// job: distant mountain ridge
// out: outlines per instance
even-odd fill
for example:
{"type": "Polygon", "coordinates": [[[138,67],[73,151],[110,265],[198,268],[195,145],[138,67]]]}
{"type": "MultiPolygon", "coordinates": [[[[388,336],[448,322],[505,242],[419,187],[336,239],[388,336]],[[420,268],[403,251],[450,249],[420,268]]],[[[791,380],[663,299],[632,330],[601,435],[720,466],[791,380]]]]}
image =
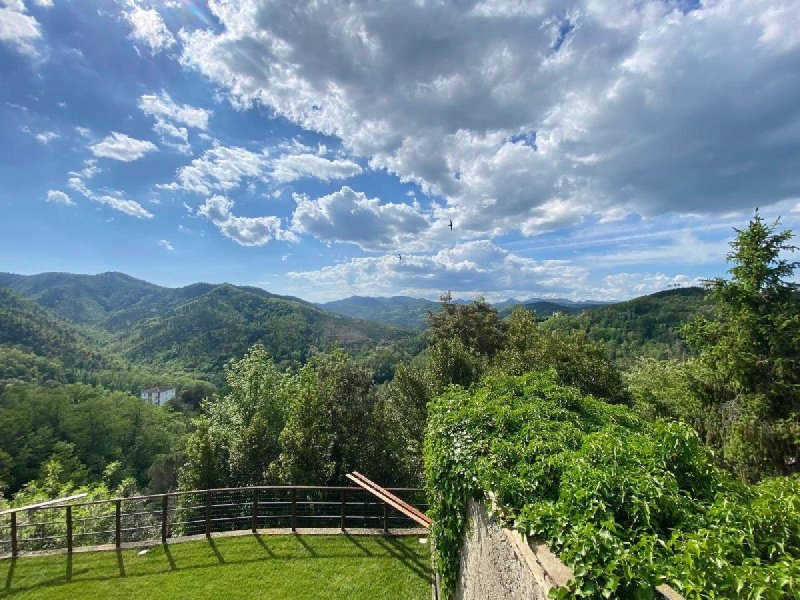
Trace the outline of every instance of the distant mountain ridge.
{"type": "MultiPolygon", "coordinates": [[[[179,288],[162,287],[121,273],[108,272],[97,275],[50,273],[28,276],[0,272],[0,349],[5,349],[6,363],[16,361],[22,366],[15,371],[55,370],[52,360],[65,368],[107,367],[125,361],[195,373],[206,373],[218,380],[228,359],[242,355],[253,344],[262,342],[278,363],[287,366],[303,363],[315,348],[326,348],[336,343],[358,355],[381,352],[401,341],[417,347],[419,331],[425,328],[429,312],[441,310],[440,302],[406,296],[384,297],[355,296],[318,305],[293,297],[273,294],[260,288],[227,284],[198,283],[179,288]]],[[[612,357],[624,368],[639,354],[656,357],[685,356],[687,352],[677,331],[684,322],[707,307],[701,288],[669,290],[619,303],[581,302],[532,298],[520,305],[547,319],[542,326],[555,331],[584,330],[593,339],[604,341],[612,357]]],[[[520,303],[512,298],[495,305],[505,317],[520,303]]]]}
{"type": "Polygon", "coordinates": [[[378,346],[411,337],[413,333],[402,328],[330,313],[310,303],[293,297],[276,295],[255,287],[200,283],[180,288],[166,288],[119,273],[110,272],[97,275],[76,275],[64,273],[47,273],[30,276],[0,273],[0,285],[10,289],[76,326],[89,328],[105,339],[109,349],[133,360],[159,364],[175,363],[184,368],[221,374],[222,367],[230,358],[240,356],[254,343],[263,343],[278,363],[304,362],[314,347],[325,348],[336,343],[347,349],[378,346]]]}
{"type": "Polygon", "coordinates": [[[344,299],[324,303],[317,305],[325,310],[345,316],[365,319],[412,329],[420,330],[425,328],[429,311],[434,313],[442,309],[440,303],[429,300],[405,296],[381,297],[352,296],[344,299]]]}
{"type": "MultiPolygon", "coordinates": [[[[150,316],[156,316],[201,296],[222,285],[200,282],[177,288],[167,288],[118,272],[107,272],[91,275],[50,272],[30,276],[7,273],[0,273],[0,286],[5,286],[49,309],[71,322],[113,330],[130,325],[150,316]]],[[[247,286],[237,286],[241,289],[267,298],[277,298],[309,304],[297,298],[272,294],[260,288],[247,286]]]]}
{"type": "Polygon", "coordinates": [[[41,370],[46,364],[46,370],[52,371],[53,376],[66,370],[95,370],[105,368],[109,365],[109,358],[95,348],[93,340],[79,329],[65,322],[48,310],[29,300],[22,297],[9,288],[0,287],[0,346],[6,350],[4,364],[0,366],[0,379],[9,379],[14,377],[25,368],[32,367],[41,370]],[[12,363],[16,363],[16,367],[12,369],[12,363]]]}
{"type": "Polygon", "coordinates": [[[697,286],[663,291],[621,302],[604,306],[589,307],[577,314],[567,314],[545,321],[542,326],[546,329],[559,332],[584,331],[591,339],[603,342],[611,358],[623,369],[629,367],[637,357],[642,356],[661,359],[672,358],[683,358],[691,354],[680,336],[680,328],[693,317],[710,311],[710,302],[706,299],[705,290],[697,286]]]}
{"type": "MultiPolygon", "coordinates": [[[[322,308],[328,311],[343,315],[420,330],[426,327],[428,313],[441,311],[441,303],[431,300],[406,296],[379,297],[352,296],[343,299],[317,304],[322,308]]],[[[539,298],[532,298],[525,301],[510,298],[504,301],[491,304],[505,317],[517,306],[523,306],[529,310],[535,311],[538,317],[547,317],[556,313],[569,314],[577,313],[583,310],[609,304],[601,301],[574,301],[563,299],[552,300],[539,298]]],[[[463,299],[453,299],[454,303],[462,304],[471,302],[463,299]]]]}

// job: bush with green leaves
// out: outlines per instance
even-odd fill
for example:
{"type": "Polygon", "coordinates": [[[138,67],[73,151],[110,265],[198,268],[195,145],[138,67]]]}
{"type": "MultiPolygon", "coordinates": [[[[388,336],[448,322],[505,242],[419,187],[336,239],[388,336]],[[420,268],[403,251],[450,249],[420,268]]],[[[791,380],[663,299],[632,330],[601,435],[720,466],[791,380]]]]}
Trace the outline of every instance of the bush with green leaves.
{"type": "Polygon", "coordinates": [[[495,493],[500,519],[522,532],[544,540],[574,572],[574,581],[557,595],[578,597],[653,598],[655,586],[666,582],[689,598],[735,597],[788,598],[800,593],[800,478],[766,479],[756,486],[747,486],[717,467],[711,453],[688,425],[667,421],[646,422],[625,406],[609,404],[560,383],[555,371],[490,377],[468,391],[455,387],[431,401],[425,451],[426,483],[430,499],[437,564],[446,594],[452,592],[457,576],[468,499],[482,500],[486,491],[495,493]]]}

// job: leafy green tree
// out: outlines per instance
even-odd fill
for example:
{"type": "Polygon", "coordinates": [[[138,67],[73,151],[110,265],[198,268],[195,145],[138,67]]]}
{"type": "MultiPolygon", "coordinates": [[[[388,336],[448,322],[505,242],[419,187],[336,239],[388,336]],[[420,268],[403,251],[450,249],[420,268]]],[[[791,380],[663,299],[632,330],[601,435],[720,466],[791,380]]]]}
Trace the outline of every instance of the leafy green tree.
{"type": "Polygon", "coordinates": [[[378,438],[384,415],[379,409],[380,404],[373,388],[371,372],[363,366],[353,362],[345,352],[335,349],[330,352],[316,355],[300,372],[300,392],[291,407],[285,428],[280,437],[282,450],[276,470],[284,482],[295,484],[330,484],[346,482],[345,474],[355,469],[370,475],[379,470],[382,443],[378,438]]]}
{"type": "Polygon", "coordinates": [[[197,422],[197,428],[192,435],[187,448],[188,461],[182,477],[183,487],[195,488],[213,482],[217,485],[252,485],[265,483],[267,467],[277,458],[280,451],[279,437],[285,425],[288,408],[297,391],[295,376],[278,369],[263,345],[258,344],[252,347],[242,359],[230,362],[225,368],[229,391],[223,398],[204,404],[206,412],[197,422]]]}
{"type": "Polygon", "coordinates": [[[59,441],[53,445],[53,451],[48,461],[42,468],[42,476],[47,469],[47,466],[54,461],[58,463],[61,471],[59,481],[63,484],[70,482],[75,486],[79,487],[88,483],[89,475],[87,468],[80,460],[77,455],[75,443],[59,441]]]}
{"type": "Polygon", "coordinates": [[[7,452],[0,450],[0,502],[2,501],[2,497],[8,487],[11,476],[12,459],[11,455],[7,452]]]}
{"type": "Polygon", "coordinates": [[[195,421],[195,430],[189,437],[186,444],[186,463],[180,474],[180,488],[186,490],[218,488],[227,486],[230,482],[229,455],[229,449],[219,430],[213,426],[212,420],[206,415],[201,415],[195,421]]]}
{"type": "Polygon", "coordinates": [[[625,403],[630,400],[620,373],[609,360],[602,344],[590,340],[584,332],[574,331],[566,335],[545,331],[530,311],[518,306],[507,319],[507,342],[505,347],[496,354],[493,366],[494,371],[517,375],[532,371],[555,370],[563,383],[576,387],[582,391],[615,403],[625,403]]]}
{"type": "Polygon", "coordinates": [[[713,428],[708,418],[708,412],[698,398],[694,391],[699,375],[696,361],[662,360],[642,357],[628,370],[624,373],[624,379],[633,400],[632,407],[640,414],[651,421],[661,418],[682,421],[693,426],[704,440],[713,428]]]}
{"type": "Polygon", "coordinates": [[[11,457],[7,492],[14,494],[26,483],[39,477],[46,462],[53,460],[59,463],[67,479],[62,482],[72,481],[76,486],[98,481],[109,462],[119,461],[124,477],[134,477],[137,487],[144,487],[148,481],[148,471],[156,455],[170,452],[181,445],[186,424],[180,415],[164,407],[155,407],[129,395],[81,384],[48,387],[26,384],[10,386],[0,393],[0,451],[11,457]]]}
{"type": "Polygon", "coordinates": [[[800,449],[800,422],[797,417],[800,405],[800,301],[792,277],[799,264],[784,257],[797,249],[791,242],[793,235],[791,230],[778,231],[779,221],[767,223],[757,211],[747,228],[738,231],[728,257],[731,279],[717,278],[707,282],[708,296],[714,302],[712,318],[698,317],[684,327],[687,342],[699,351],[699,364],[705,374],[696,390],[707,406],[717,412],[720,421],[723,455],[744,478],[757,478],[765,474],[788,472],[796,467],[800,449]]]}
{"type": "Polygon", "coordinates": [[[479,356],[491,357],[505,344],[505,327],[497,310],[480,297],[470,304],[460,304],[452,302],[452,293],[448,292],[440,297],[442,310],[438,312],[430,312],[428,318],[428,330],[426,334],[429,346],[433,347],[440,343],[449,342],[457,337],[463,346],[479,356]]]}

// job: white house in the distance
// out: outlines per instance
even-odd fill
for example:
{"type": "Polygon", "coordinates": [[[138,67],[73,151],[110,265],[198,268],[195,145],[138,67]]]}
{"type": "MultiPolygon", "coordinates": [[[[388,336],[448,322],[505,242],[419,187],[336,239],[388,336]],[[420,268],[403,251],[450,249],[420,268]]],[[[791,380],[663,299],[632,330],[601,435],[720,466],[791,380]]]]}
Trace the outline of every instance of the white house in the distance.
{"type": "Polygon", "coordinates": [[[174,387],[166,386],[158,386],[141,391],[141,399],[145,400],[157,406],[161,406],[176,396],[176,390],[174,387]]]}

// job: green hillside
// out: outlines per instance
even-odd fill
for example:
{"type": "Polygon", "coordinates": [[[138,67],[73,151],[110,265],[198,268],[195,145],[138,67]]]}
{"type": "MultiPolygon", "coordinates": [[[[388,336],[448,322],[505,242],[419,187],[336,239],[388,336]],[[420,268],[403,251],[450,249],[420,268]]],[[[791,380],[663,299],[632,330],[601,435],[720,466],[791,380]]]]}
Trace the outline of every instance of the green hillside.
{"type": "Polygon", "coordinates": [[[224,363],[232,357],[240,356],[255,343],[262,343],[277,362],[304,362],[313,347],[324,348],[336,343],[347,350],[358,350],[365,346],[391,342],[411,337],[410,332],[397,328],[328,313],[306,302],[266,294],[259,290],[221,284],[204,294],[165,313],[135,325],[131,331],[118,337],[117,347],[132,358],[159,362],[176,360],[187,366],[204,371],[219,371],[224,363]]]}
{"type": "MultiPolygon", "coordinates": [[[[329,313],[310,303],[291,297],[272,294],[260,288],[199,283],[180,288],[166,288],[119,273],[92,275],[48,273],[30,276],[0,273],[0,283],[14,290],[13,297],[50,316],[54,331],[59,331],[59,324],[68,326],[69,331],[86,339],[85,345],[134,362],[172,371],[200,371],[219,381],[225,361],[240,356],[255,343],[263,343],[276,361],[285,365],[304,362],[313,348],[325,348],[335,343],[348,350],[363,355],[368,350],[378,350],[400,340],[408,339],[413,333],[396,327],[329,313]],[[16,293],[26,297],[24,302],[16,293]]],[[[34,353],[48,357],[61,356],[60,350],[48,354],[34,353]]]]}
{"type": "Polygon", "coordinates": [[[611,357],[619,366],[625,368],[638,356],[657,358],[684,357],[688,352],[679,334],[680,327],[693,316],[708,309],[709,304],[705,299],[705,291],[700,288],[692,287],[664,291],[611,305],[586,309],[581,314],[560,316],[548,319],[542,326],[547,330],[564,332],[576,330],[585,330],[591,339],[604,342],[611,357]]]}
{"type": "Polygon", "coordinates": [[[0,287],[0,381],[23,380],[62,381],[74,380],[76,371],[96,371],[109,367],[109,360],[95,346],[93,341],[84,333],[35,303],[23,298],[8,288],[0,287]]]}
{"type": "Polygon", "coordinates": [[[73,323],[103,327],[110,316],[119,311],[157,303],[168,291],[167,289],[120,273],[109,272],[96,275],[88,275],[61,273],[45,273],[29,276],[4,273],[0,273],[0,285],[6,286],[73,323]]]}
{"type": "Polygon", "coordinates": [[[68,322],[52,312],[0,285],[0,389],[10,383],[30,382],[43,384],[60,383],[79,383],[100,384],[109,388],[137,393],[140,389],[164,382],[168,382],[184,389],[195,387],[207,378],[201,373],[190,371],[180,364],[168,365],[131,360],[112,347],[112,336],[86,327],[68,322]]]}
{"type": "MultiPolygon", "coordinates": [[[[558,313],[563,314],[579,314],[588,308],[587,307],[560,304],[544,300],[540,300],[532,302],[524,303],[520,304],[526,309],[534,313],[539,318],[551,316],[558,313]]],[[[500,311],[500,315],[505,318],[512,312],[517,305],[507,305],[500,311]]]]}
{"type": "Polygon", "coordinates": [[[387,297],[371,297],[354,296],[318,305],[328,311],[341,315],[394,325],[401,327],[420,330],[425,328],[429,311],[437,312],[442,309],[440,303],[424,299],[403,296],[387,297]]]}

